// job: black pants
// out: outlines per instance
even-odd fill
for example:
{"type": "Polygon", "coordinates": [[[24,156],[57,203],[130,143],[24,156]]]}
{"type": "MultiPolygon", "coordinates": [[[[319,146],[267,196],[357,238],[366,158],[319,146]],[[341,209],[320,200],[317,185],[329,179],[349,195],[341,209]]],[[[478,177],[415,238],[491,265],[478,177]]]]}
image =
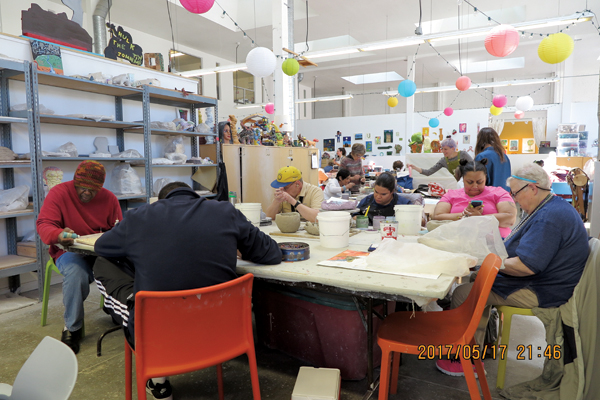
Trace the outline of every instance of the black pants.
{"type": "Polygon", "coordinates": [[[129,314],[133,309],[134,305],[133,286],[133,271],[126,260],[116,259],[107,259],[103,257],[97,257],[96,261],[93,268],[96,283],[101,293],[105,299],[105,310],[109,312],[115,322],[123,326],[125,335],[133,348],[134,341],[129,332],[128,325],[129,314]]]}

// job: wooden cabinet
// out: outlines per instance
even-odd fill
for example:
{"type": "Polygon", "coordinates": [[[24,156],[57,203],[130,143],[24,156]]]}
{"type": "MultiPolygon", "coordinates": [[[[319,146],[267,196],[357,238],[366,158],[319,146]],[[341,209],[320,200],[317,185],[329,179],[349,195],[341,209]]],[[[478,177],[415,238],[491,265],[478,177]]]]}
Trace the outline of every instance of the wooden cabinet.
{"type": "Polygon", "coordinates": [[[301,171],[304,181],[316,185],[318,184],[318,169],[311,169],[311,156],[319,151],[315,148],[258,146],[248,145],[240,145],[224,144],[222,154],[226,166],[229,190],[237,192],[237,202],[261,203],[264,211],[272,203],[274,189],[269,185],[276,177],[276,173],[280,168],[288,165],[296,167],[301,171]]]}

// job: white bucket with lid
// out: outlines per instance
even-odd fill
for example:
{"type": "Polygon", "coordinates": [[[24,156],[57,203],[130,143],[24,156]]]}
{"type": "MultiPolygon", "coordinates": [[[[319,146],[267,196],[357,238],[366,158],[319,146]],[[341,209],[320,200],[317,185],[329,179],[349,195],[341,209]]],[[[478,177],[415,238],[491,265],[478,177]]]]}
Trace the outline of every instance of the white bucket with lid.
{"type": "Polygon", "coordinates": [[[321,246],[328,248],[338,248],[347,247],[349,244],[350,214],[348,212],[340,211],[330,211],[326,212],[320,212],[317,216],[319,227],[321,246]]]}
{"type": "Polygon", "coordinates": [[[256,226],[260,226],[261,209],[262,207],[261,203],[236,203],[235,208],[242,212],[251,223],[256,226]]]}
{"type": "Polygon", "coordinates": [[[397,233],[400,235],[418,235],[421,229],[421,225],[423,209],[422,205],[396,205],[394,208],[396,220],[398,223],[398,228],[397,233]]]}

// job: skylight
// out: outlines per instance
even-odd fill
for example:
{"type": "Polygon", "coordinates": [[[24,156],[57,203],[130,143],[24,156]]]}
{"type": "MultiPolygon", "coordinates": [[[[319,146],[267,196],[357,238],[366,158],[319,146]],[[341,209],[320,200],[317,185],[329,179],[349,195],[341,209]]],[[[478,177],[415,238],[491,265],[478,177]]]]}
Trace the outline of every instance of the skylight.
{"type": "Polygon", "coordinates": [[[404,80],[404,78],[400,75],[394,71],[387,72],[368,74],[343,77],[341,78],[355,84],[365,84],[385,82],[391,82],[404,80]]]}

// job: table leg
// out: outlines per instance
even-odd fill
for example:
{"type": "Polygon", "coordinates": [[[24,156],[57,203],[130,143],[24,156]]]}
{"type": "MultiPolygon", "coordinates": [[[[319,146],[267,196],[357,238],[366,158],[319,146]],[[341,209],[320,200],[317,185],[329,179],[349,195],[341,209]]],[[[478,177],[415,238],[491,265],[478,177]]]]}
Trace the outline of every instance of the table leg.
{"type": "Polygon", "coordinates": [[[374,388],[373,371],[373,364],[374,366],[373,357],[373,303],[373,299],[369,297],[367,300],[367,342],[368,350],[367,348],[368,360],[368,367],[367,376],[370,390],[374,388]]]}

